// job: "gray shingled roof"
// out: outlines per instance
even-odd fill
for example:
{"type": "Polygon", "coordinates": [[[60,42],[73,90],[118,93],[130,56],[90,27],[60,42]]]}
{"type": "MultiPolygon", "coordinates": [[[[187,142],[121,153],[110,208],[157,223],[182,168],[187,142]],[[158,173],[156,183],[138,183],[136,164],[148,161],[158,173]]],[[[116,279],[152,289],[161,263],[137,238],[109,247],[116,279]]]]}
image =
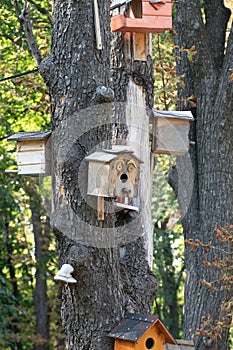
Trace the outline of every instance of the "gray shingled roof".
{"type": "Polygon", "coordinates": [[[8,141],[19,141],[36,140],[43,140],[47,138],[51,135],[52,131],[50,129],[49,131],[35,132],[19,132],[14,134],[7,138],[8,141]]]}
{"type": "Polygon", "coordinates": [[[159,320],[157,316],[148,315],[142,314],[126,314],[119,324],[109,333],[109,336],[118,339],[126,340],[136,342],[152,325],[156,323],[161,332],[164,334],[166,342],[173,344],[175,344],[175,340],[174,340],[160,320],[159,320]]]}

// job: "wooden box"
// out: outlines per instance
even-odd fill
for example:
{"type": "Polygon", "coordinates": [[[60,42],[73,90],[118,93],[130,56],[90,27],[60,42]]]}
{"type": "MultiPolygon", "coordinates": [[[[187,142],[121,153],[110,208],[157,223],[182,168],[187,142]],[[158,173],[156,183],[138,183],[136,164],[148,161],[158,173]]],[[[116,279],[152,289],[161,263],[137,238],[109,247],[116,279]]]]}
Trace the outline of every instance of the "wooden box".
{"type": "Polygon", "coordinates": [[[40,175],[38,174],[50,175],[51,171],[51,143],[50,139],[51,131],[44,132],[20,132],[12,135],[8,137],[8,141],[17,141],[17,156],[18,174],[27,175],[40,175]]]}
{"type": "Polygon", "coordinates": [[[161,321],[156,316],[139,314],[126,314],[119,324],[112,330],[109,336],[115,339],[114,346],[114,350],[145,350],[149,349],[156,350],[165,350],[165,343],[173,344],[177,344],[161,321]]]}
{"type": "Polygon", "coordinates": [[[133,198],[138,196],[138,184],[139,178],[140,160],[125,146],[113,146],[113,149],[109,150],[96,151],[85,158],[88,162],[88,189],[87,193],[90,195],[105,197],[122,197],[133,198]]]}
{"type": "Polygon", "coordinates": [[[157,154],[161,154],[182,155],[188,152],[189,148],[189,135],[190,123],[193,119],[192,113],[188,111],[180,111],[176,112],[170,111],[153,111],[154,120],[153,121],[153,136],[154,140],[152,141],[153,145],[152,148],[153,152],[157,154]]]}
{"type": "MultiPolygon", "coordinates": [[[[114,9],[113,14],[111,18],[111,28],[113,32],[124,32],[147,33],[160,33],[164,31],[168,30],[172,28],[172,5],[171,0],[164,1],[153,3],[153,1],[147,0],[132,0],[128,5],[128,9],[122,12],[121,7],[123,6],[119,6],[119,13],[114,9]]],[[[113,5],[112,8],[114,8],[118,5],[113,5]]]]}

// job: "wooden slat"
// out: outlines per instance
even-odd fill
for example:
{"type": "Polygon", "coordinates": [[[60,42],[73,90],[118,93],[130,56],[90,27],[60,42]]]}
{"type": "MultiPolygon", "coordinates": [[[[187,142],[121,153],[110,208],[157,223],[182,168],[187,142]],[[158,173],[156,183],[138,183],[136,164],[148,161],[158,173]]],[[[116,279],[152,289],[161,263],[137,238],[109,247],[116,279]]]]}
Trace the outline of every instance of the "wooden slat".
{"type": "Polygon", "coordinates": [[[29,164],[36,164],[45,163],[45,155],[44,151],[43,151],[37,150],[39,151],[22,152],[18,152],[18,165],[29,164]]]}
{"type": "Polygon", "coordinates": [[[128,18],[122,15],[118,15],[113,17],[112,16],[111,23],[112,31],[115,32],[115,31],[126,32],[149,33],[160,33],[166,30],[168,30],[172,28],[172,18],[169,16],[145,16],[141,19],[137,19],[137,18],[134,19],[128,18]]]}
{"type": "Polygon", "coordinates": [[[167,3],[160,6],[157,11],[149,2],[143,2],[142,4],[143,12],[143,16],[171,16],[172,14],[172,5],[171,3],[167,3]]]}
{"type": "Polygon", "coordinates": [[[24,165],[19,167],[18,170],[18,174],[23,175],[33,175],[42,174],[46,174],[46,168],[45,164],[35,164],[33,165],[24,165]]]}
{"type": "Polygon", "coordinates": [[[34,141],[35,140],[31,141],[22,141],[18,142],[17,147],[17,151],[19,152],[30,151],[39,150],[43,150],[45,147],[45,142],[42,140],[38,140],[34,141]]]}

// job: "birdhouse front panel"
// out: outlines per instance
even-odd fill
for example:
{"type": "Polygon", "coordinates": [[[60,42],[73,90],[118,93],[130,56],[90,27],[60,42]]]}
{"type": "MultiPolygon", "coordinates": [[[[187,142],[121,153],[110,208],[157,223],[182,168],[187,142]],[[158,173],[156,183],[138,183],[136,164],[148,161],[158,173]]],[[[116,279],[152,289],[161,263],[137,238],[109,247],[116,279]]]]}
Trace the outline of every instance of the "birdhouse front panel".
{"type": "Polygon", "coordinates": [[[189,149],[189,121],[174,120],[163,118],[157,120],[156,141],[156,152],[154,153],[181,155],[187,153],[189,149]]]}
{"type": "Polygon", "coordinates": [[[140,161],[131,152],[123,151],[115,152],[112,150],[105,150],[96,152],[86,157],[89,164],[88,167],[88,189],[87,193],[90,195],[106,197],[122,197],[133,198],[138,196],[138,187],[139,177],[140,161]]]}
{"type": "Polygon", "coordinates": [[[42,139],[38,141],[26,141],[18,142],[17,148],[17,152],[18,174],[45,174],[50,172],[50,166],[49,166],[51,158],[50,157],[50,152],[48,152],[48,147],[42,139]]]}
{"type": "Polygon", "coordinates": [[[156,111],[152,111],[154,116],[153,121],[153,135],[154,139],[153,142],[156,146],[153,146],[153,151],[157,154],[163,154],[182,155],[188,152],[189,148],[189,137],[190,121],[193,121],[193,117],[191,111],[156,111]]]}
{"type": "Polygon", "coordinates": [[[171,0],[166,1],[164,0],[132,0],[131,2],[127,2],[121,5],[122,4],[118,0],[114,3],[116,3],[113,7],[114,11],[113,15],[111,19],[111,27],[113,32],[117,31],[122,32],[149,33],[160,33],[164,31],[172,28],[172,7],[171,0]],[[118,8],[120,13],[116,14],[117,1],[119,4],[118,8]]]}

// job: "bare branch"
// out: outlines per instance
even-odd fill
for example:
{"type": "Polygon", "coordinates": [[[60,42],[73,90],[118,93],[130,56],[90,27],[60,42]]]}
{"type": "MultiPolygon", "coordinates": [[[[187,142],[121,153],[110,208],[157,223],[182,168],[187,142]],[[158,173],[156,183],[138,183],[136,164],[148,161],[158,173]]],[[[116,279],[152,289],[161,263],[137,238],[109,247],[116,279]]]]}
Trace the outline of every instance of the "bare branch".
{"type": "Polygon", "coordinates": [[[27,4],[27,2],[25,2],[24,5],[22,12],[18,17],[24,28],[25,33],[29,48],[34,59],[38,68],[42,60],[41,52],[40,51],[34,35],[32,27],[33,27],[33,24],[30,18],[30,5],[27,4]]]}

